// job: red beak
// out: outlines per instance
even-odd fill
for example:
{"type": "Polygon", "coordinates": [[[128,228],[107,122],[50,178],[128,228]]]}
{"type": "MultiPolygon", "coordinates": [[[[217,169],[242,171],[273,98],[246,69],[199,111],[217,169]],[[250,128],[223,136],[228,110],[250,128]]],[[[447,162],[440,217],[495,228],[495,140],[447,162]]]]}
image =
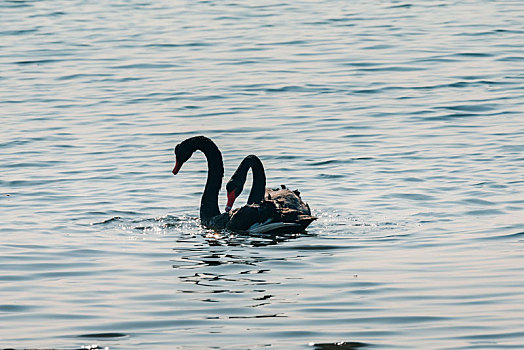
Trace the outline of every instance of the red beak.
{"type": "Polygon", "coordinates": [[[228,212],[231,210],[235,200],[236,200],[235,190],[228,192],[227,197],[228,201],[227,199],[226,209],[225,207],[226,212],[228,212]]]}
{"type": "Polygon", "coordinates": [[[176,161],[174,169],[172,171],[173,175],[177,175],[177,174],[179,171],[183,163],[178,163],[180,162],[176,161]]]}

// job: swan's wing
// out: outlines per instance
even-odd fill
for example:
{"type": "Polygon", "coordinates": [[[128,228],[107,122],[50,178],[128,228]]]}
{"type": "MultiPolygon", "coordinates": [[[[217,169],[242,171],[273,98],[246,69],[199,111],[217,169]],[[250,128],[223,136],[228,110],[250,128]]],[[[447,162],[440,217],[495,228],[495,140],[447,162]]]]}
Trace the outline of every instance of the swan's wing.
{"type": "Polygon", "coordinates": [[[292,223],[276,222],[272,223],[266,222],[264,223],[257,223],[248,228],[247,233],[265,233],[276,229],[283,228],[300,227],[301,225],[297,223],[292,223]]]}

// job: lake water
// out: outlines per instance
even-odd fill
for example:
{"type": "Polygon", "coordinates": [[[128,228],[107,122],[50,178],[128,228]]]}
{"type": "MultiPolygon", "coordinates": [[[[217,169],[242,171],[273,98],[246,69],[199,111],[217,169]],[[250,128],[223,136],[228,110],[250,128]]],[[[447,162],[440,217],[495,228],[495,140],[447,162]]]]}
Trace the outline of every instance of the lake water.
{"type": "MultiPolygon", "coordinates": [[[[76,349],[93,344],[110,349],[349,349],[361,347],[392,349],[523,349],[524,333],[524,1],[465,0],[391,1],[117,1],[0,1],[0,101],[2,126],[0,137],[0,348],[76,349]],[[303,235],[249,236],[213,232],[199,226],[198,209],[207,169],[202,153],[196,153],[175,178],[172,174],[174,145],[195,134],[211,137],[223,152],[227,180],[243,157],[254,152],[264,161],[269,185],[298,188],[318,218],[303,235]]],[[[227,197],[222,192],[219,203],[223,209],[227,197]]]]}

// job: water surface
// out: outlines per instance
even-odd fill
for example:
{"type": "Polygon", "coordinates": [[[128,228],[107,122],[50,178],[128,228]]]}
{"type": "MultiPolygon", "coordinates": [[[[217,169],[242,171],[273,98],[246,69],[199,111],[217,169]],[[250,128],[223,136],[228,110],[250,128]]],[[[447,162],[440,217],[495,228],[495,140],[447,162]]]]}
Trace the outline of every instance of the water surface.
{"type": "Polygon", "coordinates": [[[0,138],[0,217],[2,237],[0,241],[0,347],[73,349],[93,344],[114,349],[257,349],[399,348],[470,349],[520,348],[524,342],[524,182],[523,61],[524,5],[518,1],[430,1],[419,2],[375,1],[222,2],[218,1],[119,1],[100,4],[80,1],[5,1],[0,4],[0,99],[2,127],[0,138]],[[319,219],[303,235],[249,236],[212,232],[199,226],[198,207],[207,171],[203,154],[195,154],[176,178],[171,175],[174,145],[188,137],[202,134],[212,138],[223,152],[227,179],[245,155],[255,153],[264,161],[269,184],[298,188],[319,219]]]}

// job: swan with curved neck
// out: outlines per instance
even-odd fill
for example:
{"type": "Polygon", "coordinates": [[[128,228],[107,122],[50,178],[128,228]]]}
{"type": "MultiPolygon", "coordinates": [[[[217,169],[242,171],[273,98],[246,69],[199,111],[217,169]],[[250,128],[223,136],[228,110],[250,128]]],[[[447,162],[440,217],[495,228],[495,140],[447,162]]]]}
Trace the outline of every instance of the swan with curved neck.
{"type": "MultiPolygon", "coordinates": [[[[247,227],[243,220],[243,216],[238,214],[243,213],[247,216],[261,216],[261,213],[269,212],[271,214],[265,217],[270,221],[265,226],[275,225],[279,222],[288,224],[288,227],[284,227],[285,232],[300,232],[305,230],[311,222],[318,219],[311,215],[311,211],[308,204],[302,201],[299,190],[291,191],[281,184],[281,188],[273,189],[265,189],[266,180],[264,168],[259,158],[251,154],[243,160],[229,181],[226,186],[228,202],[226,207],[226,211],[230,211],[236,199],[242,192],[246,180],[247,172],[252,168],[253,176],[253,182],[250,195],[248,199],[248,205],[235,210],[237,214],[232,217],[229,224],[241,228],[247,227]]],[[[259,229],[268,229],[264,226],[259,229]]]]}
{"type": "Polygon", "coordinates": [[[182,166],[192,155],[195,151],[199,150],[203,152],[207,160],[208,168],[208,172],[206,184],[201,198],[200,215],[201,220],[204,225],[212,227],[218,226],[218,230],[224,228],[219,223],[223,221],[218,204],[218,194],[222,184],[222,180],[224,172],[222,154],[214,142],[208,138],[203,136],[196,136],[185,140],[175,147],[175,153],[176,159],[175,166],[172,172],[175,176],[178,173],[182,166]]]}
{"type": "Polygon", "coordinates": [[[301,224],[304,230],[316,217],[311,216],[311,212],[308,204],[302,201],[299,190],[292,191],[288,189],[283,185],[279,188],[273,189],[265,188],[266,180],[264,168],[259,158],[253,155],[249,155],[243,160],[229,181],[226,186],[228,202],[226,207],[226,211],[230,211],[237,197],[242,193],[248,171],[251,167],[253,174],[253,182],[250,195],[248,199],[248,204],[257,203],[260,207],[269,202],[289,215],[291,214],[296,216],[296,222],[301,224]]]}

